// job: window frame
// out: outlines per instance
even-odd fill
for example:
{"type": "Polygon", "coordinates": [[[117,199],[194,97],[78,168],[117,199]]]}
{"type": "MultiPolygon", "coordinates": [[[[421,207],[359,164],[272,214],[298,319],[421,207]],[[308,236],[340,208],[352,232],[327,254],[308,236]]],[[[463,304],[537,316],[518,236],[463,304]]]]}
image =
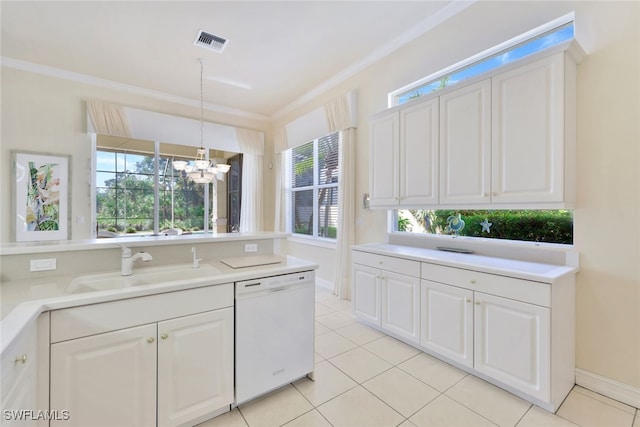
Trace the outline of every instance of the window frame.
{"type": "MultiPolygon", "coordinates": [[[[570,25],[574,25],[574,39],[575,37],[575,12],[571,12],[499,44],[429,75],[388,93],[388,108],[403,104],[399,102],[401,96],[409,92],[417,90],[422,87],[436,82],[472,66],[516,48],[521,45],[534,40],[563,27],[570,25]]],[[[539,53],[545,49],[533,53],[539,53]]]]}
{"type": "MultiPolygon", "coordinates": [[[[340,147],[342,143],[340,132],[335,133],[323,136],[289,149],[285,151],[285,170],[283,171],[284,183],[284,190],[286,203],[285,216],[286,231],[291,234],[288,240],[312,244],[330,248],[334,248],[337,241],[337,234],[340,230],[336,230],[336,238],[326,237],[318,235],[320,223],[320,217],[319,213],[320,209],[318,197],[320,189],[329,188],[334,188],[339,192],[339,181],[340,173],[338,169],[338,177],[336,183],[323,184],[319,184],[319,140],[336,135],[338,142],[338,151],[340,156],[340,147]],[[293,204],[293,196],[295,192],[308,191],[313,189],[313,234],[308,234],[296,233],[293,226],[294,219],[293,204]],[[313,142],[313,184],[301,187],[293,187],[293,160],[292,155],[294,149],[300,146],[309,144],[313,142]]],[[[341,165],[340,158],[337,163],[341,165]]]]}

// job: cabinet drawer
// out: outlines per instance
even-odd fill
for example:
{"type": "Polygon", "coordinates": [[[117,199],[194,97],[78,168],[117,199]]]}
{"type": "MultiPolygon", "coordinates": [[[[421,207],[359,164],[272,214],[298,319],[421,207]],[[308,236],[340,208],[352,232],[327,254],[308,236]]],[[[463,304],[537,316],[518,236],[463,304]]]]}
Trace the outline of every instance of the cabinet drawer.
{"type": "Polygon", "coordinates": [[[51,342],[53,343],[106,332],[160,321],[172,318],[233,306],[233,284],[226,284],[166,293],[64,309],[51,312],[51,342]]]}
{"type": "Polygon", "coordinates": [[[422,278],[428,280],[494,295],[542,306],[546,307],[550,307],[551,303],[551,285],[543,283],[520,279],[463,269],[443,266],[427,263],[422,263],[422,278]]]}
{"type": "Polygon", "coordinates": [[[0,359],[2,400],[2,407],[8,409],[24,409],[16,407],[15,408],[4,406],[6,398],[10,398],[15,393],[20,393],[20,388],[25,389],[24,392],[36,393],[36,390],[29,390],[28,383],[21,384],[30,373],[29,371],[36,371],[37,352],[38,336],[37,319],[34,319],[5,350],[0,359]],[[22,356],[26,356],[23,363],[22,356]]]}
{"type": "Polygon", "coordinates": [[[352,251],[352,262],[377,268],[383,270],[391,271],[415,277],[420,277],[420,262],[416,261],[393,257],[358,251],[352,251]]]}

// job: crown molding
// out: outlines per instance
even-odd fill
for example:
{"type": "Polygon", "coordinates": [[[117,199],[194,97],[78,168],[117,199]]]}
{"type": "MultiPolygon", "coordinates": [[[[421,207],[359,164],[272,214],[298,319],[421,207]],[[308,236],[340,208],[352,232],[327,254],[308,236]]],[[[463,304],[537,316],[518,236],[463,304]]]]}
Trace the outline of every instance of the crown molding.
{"type": "MultiPolygon", "coordinates": [[[[34,63],[4,56],[0,56],[0,63],[2,67],[10,68],[70,81],[113,90],[147,97],[170,102],[191,107],[200,108],[200,101],[156,91],[80,73],[34,63]]],[[[264,115],[253,113],[216,104],[204,103],[204,108],[209,111],[237,116],[262,121],[270,121],[269,117],[264,115]]]]}

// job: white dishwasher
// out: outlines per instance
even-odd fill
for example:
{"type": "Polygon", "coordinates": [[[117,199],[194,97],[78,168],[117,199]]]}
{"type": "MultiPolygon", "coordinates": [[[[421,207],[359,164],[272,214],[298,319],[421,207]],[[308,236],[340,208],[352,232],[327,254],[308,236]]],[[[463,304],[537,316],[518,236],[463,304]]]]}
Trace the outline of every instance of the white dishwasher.
{"type": "Polygon", "coordinates": [[[314,366],[314,350],[315,274],[312,270],[299,273],[295,273],[239,282],[235,283],[235,370],[236,404],[241,404],[258,396],[312,373],[314,366]]]}

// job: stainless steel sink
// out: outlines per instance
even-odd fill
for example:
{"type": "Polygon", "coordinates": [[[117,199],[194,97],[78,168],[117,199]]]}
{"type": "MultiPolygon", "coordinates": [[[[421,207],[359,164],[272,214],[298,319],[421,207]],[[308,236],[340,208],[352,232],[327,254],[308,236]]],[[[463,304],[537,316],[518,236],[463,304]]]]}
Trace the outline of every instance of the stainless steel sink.
{"type": "Polygon", "coordinates": [[[133,275],[129,276],[121,276],[120,272],[106,273],[80,276],[72,280],[66,288],[64,293],[78,293],[119,289],[138,286],[153,285],[171,283],[182,283],[187,284],[197,280],[205,279],[222,273],[219,269],[207,264],[201,264],[199,268],[192,268],[191,264],[173,266],[141,268],[134,271],[133,275]]]}

